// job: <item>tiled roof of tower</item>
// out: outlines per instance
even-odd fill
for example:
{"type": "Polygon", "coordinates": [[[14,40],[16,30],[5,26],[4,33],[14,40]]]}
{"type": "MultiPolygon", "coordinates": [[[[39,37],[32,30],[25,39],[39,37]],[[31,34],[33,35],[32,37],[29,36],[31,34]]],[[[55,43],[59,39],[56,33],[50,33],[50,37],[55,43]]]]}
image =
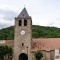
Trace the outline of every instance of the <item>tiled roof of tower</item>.
{"type": "Polygon", "coordinates": [[[19,18],[25,17],[29,17],[29,13],[28,15],[27,11],[25,7],[24,8],[21,12],[17,17],[21,17],[19,18]]]}

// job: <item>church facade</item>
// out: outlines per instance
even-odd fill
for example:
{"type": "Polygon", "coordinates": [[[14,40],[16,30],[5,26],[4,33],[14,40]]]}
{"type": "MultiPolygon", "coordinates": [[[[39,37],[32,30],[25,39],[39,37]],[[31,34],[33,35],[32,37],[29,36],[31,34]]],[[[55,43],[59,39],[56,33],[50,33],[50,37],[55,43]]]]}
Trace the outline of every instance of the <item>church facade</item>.
{"type": "Polygon", "coordinates": [[[36,51],[41,51],[43,54],[43,58],[40,60],[60,60],[60,38],[32,38],[32,19],[30,15],[29,17],[29,13],[28,15],[27,11],[25,7],[24,8],[21,12],[16,18],[15,16],[15,27],[14,40],[0,40],[0,44],[9,45],[7,46],[12,46],[13,48],[14,53],[13,54],[13,60],[36,60],[34,55],[36,51]]]}

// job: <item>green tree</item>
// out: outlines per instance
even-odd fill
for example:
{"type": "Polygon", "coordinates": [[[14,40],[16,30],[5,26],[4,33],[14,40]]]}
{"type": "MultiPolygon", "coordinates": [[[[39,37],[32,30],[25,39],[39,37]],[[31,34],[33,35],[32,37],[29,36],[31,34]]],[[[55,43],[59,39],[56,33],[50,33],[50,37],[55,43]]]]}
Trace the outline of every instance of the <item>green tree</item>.
{"type": "Polygon", "coordinates": [[[12,59],[13,55],[13,51],[12,47],[9,46],[8,49],[8,60],[9,58],[12,59]]]}
{"type": "Polygon", "coordinates": [[[8,46],[0,46],[0,60],[4,60],[4,57],[8,56],[6,57],[11,58],[12,58],[13,51],[12,47],[8,46]]]}
{"type": "Polygon", "coordinates": [[[36,60],[40,60],[43,56],[42,52],[41,51],[37,51],[35,54],[35,56],[36,60]]]}

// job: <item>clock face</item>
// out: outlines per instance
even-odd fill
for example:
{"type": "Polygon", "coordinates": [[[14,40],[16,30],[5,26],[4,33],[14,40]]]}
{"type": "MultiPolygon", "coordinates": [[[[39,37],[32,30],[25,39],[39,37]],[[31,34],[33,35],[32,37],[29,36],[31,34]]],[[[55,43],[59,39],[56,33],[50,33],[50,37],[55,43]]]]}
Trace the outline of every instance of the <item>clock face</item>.
{"type": "Polygon", "coordinates": [[[23,30],[19,33],[22,35],[26,34],[25,33],[25,31],[23,30]]]}

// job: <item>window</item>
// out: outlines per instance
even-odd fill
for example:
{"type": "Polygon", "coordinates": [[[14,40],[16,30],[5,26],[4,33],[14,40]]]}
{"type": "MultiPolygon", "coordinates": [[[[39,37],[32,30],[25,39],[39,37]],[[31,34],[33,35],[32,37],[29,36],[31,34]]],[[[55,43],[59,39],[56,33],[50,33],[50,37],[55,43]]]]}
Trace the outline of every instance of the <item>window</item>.
{"type": "Polygon", "coordinates": [[[24,43],[22,43],[22,46],[24,46],[24,43]]]}
{"type": "Polygon", "coordinates": [[[27,20],[25,18],[24,22],[24,26],[27,26],[27,20]]]}
{"type": "Polygon", "coordinates": [[[23,25],[22,24],[22,20],[19,20],[19,26],[23,25]]]}

